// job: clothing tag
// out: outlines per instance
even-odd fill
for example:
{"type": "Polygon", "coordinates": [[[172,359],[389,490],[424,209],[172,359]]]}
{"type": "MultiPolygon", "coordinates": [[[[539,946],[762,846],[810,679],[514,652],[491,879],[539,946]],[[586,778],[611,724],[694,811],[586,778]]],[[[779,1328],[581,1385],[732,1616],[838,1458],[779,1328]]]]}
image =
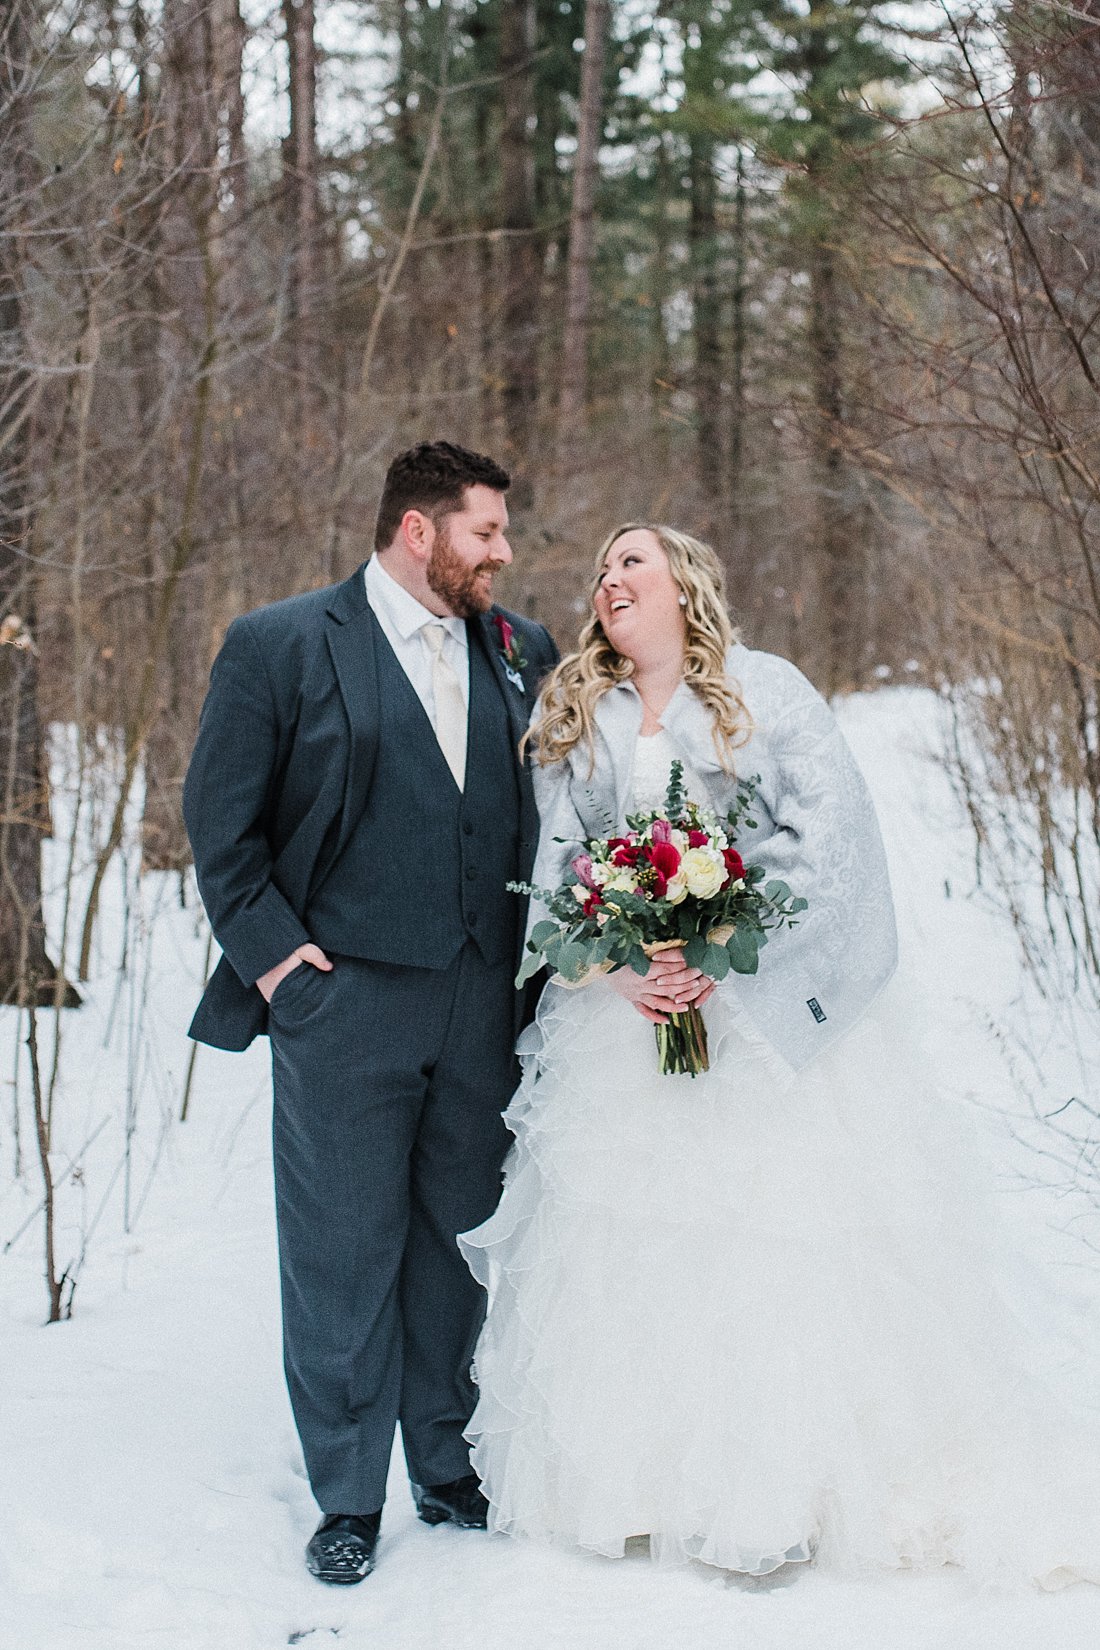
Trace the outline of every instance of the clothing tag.
{"type": "Polygon", "coordinates": [[[807,999],[807,1004],[815,1020],[819,1024],[825,1022],[827,1017],[816,998],[807,999]]]}

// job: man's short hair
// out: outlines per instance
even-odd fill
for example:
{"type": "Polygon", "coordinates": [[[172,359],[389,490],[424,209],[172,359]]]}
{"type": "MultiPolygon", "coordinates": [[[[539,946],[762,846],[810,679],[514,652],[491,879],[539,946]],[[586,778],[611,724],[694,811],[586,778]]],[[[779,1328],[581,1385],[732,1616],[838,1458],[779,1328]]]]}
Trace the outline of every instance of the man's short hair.
{"type": "Polygon", "coordinates": [[[511,475],[491,458],[445,441],[420,443],[396,456],[387,470],[377,517],[374,545],[376,550],[384,550],[391,544],[406,510],[419,509],[437,524],[442,516],[462,508],[465,490],[480,483],[503,494],[511,484],[511,475]]]}

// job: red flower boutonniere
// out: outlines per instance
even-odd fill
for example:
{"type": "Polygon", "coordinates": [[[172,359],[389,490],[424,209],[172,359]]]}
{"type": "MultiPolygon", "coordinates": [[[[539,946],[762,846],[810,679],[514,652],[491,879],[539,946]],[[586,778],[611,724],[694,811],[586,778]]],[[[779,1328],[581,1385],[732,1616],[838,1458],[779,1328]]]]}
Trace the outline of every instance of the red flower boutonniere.
{"type": "Polygon", "coordinates": [[[527,663],[512,626],[502,614],[498,613],[493,615],[492,621],[497,630],[500,643],[500,650],[506,673],[509,679],[521,692],[526,690],[520,673],[527,663]]]}

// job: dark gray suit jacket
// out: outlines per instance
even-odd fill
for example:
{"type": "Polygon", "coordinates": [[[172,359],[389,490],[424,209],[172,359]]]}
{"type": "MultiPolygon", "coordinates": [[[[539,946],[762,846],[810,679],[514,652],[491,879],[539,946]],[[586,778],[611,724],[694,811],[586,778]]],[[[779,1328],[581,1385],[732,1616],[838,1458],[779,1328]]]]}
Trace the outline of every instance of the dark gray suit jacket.
{"type": "MultiPolygon", "coordinates": [[[[346,582],[261,608],[232,621],[215,664],[182,800],[201,896],[223,954],[189,1028],[193,1038],[228,1050],[242,1050],[267,1028],[267,1007],[254,982],[311,937],[302,920],[312,892],[342,851],[363,811],[378,742],[374,630],[361,567],[346,582]]],[[[506,676],[493,610],[478,620],[507,704],[517,747],[526,728],[540,682],[557,658],[557,649],[545,628],[508,612],[524,662],[522,695],[506,676]]],[[[528,769],[520,763],[520,877],[530,879],[539,824],[528,769]]],[[[517,1024],[524,1018],[524,1003],[517,993],[517,1024]]],[[[522,942],[522,923],[517,920],[517,961],[522,942]]]]}

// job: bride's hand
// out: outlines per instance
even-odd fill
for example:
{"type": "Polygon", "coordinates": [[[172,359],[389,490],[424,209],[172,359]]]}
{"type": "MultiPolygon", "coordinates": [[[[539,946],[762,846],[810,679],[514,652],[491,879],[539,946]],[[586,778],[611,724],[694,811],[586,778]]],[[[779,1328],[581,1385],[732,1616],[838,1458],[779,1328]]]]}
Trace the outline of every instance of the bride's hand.
{"type": "Polygon", "coordinates": [[[660,953],[652,958],[647,974],[642,977],[629,968],[618,969],[608,977],[609,983],[618,994],[631,1003],[644,1018],[654,1024],[667,1024],[669,1014],[683,1011],[692,1004],[700,1008],[709,998],[715,987],[715,982],[701,972],[686,965],[680,951],[660,953]]]}

